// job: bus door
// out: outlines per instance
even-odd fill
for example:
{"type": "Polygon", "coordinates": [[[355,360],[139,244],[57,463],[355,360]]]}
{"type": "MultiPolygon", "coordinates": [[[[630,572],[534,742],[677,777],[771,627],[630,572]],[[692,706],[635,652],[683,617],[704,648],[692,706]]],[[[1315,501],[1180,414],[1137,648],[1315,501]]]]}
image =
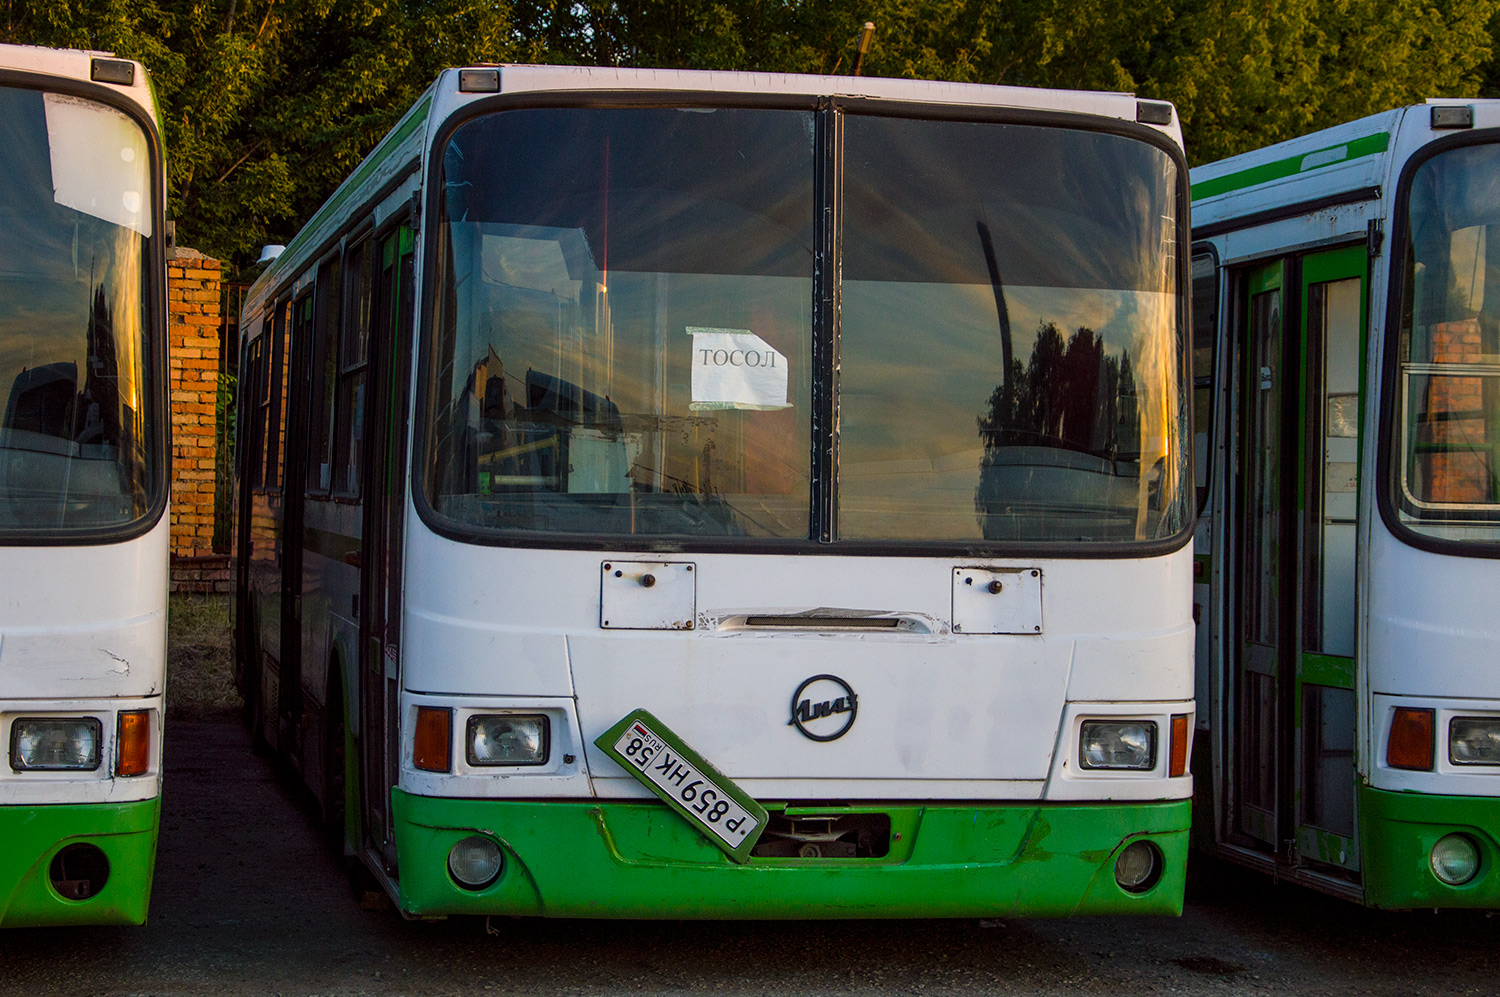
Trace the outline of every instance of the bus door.
{"type": "Polygon", "coordinates": [[[252,684],[258,682],[258,662],[252,661],[257,643],[252,637],[255,615],[251,610],[250,567],[252,553],[251,530],[254,490],[259,483],[255,456],[262,452],[257,435],[259,428],[259,398],[262,391],[264,352],[268,337],[262,336],[244,345],[240,361],[236,419],[239,425],[249,430],[240,434],[240,443],[236,450],[237,476],[235,550],[235,602],[236,676],[248,703],[252,684]]]}
{"type": "Polygon", "coordinates": [[[1355,515],[1358,481],[1358,441],[1367,260],[1364,245],[1275,262],[1247,273],[1242,283],[1243,344],[1239,366],[1239,451],[1235,459],[1234,571],[1232,676],[1226,687],[1231,698],[1233,778],[1228,826],[1238,837],[1293,864],[1358,869],[1354,830],[1354,751],[1355,515]]]}
{"type": "Polygon", "coordinates": [[[1237,474],[1239,514],[1231,519],[1238,524],[1234,673],[1232,682],[1234,782],[1230,804],[1232,829],[1275,851],[1279,840],[1280,806],[1279,742],[1282,738],[1281,652],[1287,622],[1283,611],[1286,574],[1283,556],[1293,549],[1286,468],[1286,398],[1294,397],[1295,385],[1286,383],[1295,369],[1286,363],[1285,308],[1286,264],[1278,262],[1247,274],[1245,312],[1246,329],[1240,374],[1241,426],[1237,474]]]}
{"type": "Polygon", "coordinates": [[[1355,763],[1356,696],[1355,677],[1357,510],[1362,384],[1367,302],[1368,253],[1364,244],[1303,257],[1301,265],[1302,364],[1307,373],[1301,424],[1303,443],[1299,599],[1300,627],[1293,702],[1298,803],[1295,842],[1298,861],[1356,871],[1359,867],[1355,821],[1356,780],[1355,763]]]}
{"type": "Polygon", "coordinates": [[[366,841],[390,875],[396,872],[396,852],[389,797],[399,772],[399,732],[401,565],[406,466],[407,405],[412,326],[413,233],[405,224],[379,241],[375,305],[370,349],[369,394],[362,583],[360,718],[361,785],[366,841]]]}

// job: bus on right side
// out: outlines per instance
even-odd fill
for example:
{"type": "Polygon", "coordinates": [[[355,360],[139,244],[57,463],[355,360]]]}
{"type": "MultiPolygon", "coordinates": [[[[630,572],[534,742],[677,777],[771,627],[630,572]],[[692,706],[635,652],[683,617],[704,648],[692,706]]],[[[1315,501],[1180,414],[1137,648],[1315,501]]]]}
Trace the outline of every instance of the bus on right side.
{"type": "Polygon", "coordinates": [[[1438,101],[1389,111],[1192,170],[1195,398],[1200,516],[1195,541],[1199,724],[1194,832],[1196,843],[1230,860],[1379,908],[1500,907],[1500,101],[1438,101]]]}

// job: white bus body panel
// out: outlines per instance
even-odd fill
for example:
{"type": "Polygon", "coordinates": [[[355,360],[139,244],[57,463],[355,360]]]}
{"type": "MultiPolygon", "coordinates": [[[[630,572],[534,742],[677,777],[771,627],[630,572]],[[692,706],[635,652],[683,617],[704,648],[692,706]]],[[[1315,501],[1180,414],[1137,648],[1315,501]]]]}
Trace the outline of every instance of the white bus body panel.
{"type": "MultiPolygon", "coordinates": [[[[617,93],[633,91],[691,92],[731,95],[735,93],[821,96],[832,95],[936,104],[1021,108],[1107,116],[1135,122],[1137,114],[1137,98],[1130,93],[1088,92],[885,78],[766,73],[535,65],[498,66],[500,93],[603,91],[617,93]]],[[[493,93],[461,93],[458,88],[459,69],[448,69],[438,79],[435,88],[437,102],[431,120],[441,121],[468,102],[493,96],[493,93]]],[[[1181,132],[1175,111],[1171,125],[1152,126],[1181,145],[1181,132]]]]}
{"type": "MultiPolygon", "coordinates": [[[[92,58],[117,59],[112,53],[71,49],[54,49],[44,47],[0,44],[0,68],[90,82],[92,58]]],[[[109,88],[135,101],[151,117],[155,118],[155,107],[146,72],[138,70],[131,85],[106,84],[109,88]]]]}
{"type": "MultiPolygon", "coordinates": [[[[1068,703],[1100,704],[1091,714],[1160,717],[1162,769],[1170,714],[1192,713],[1190,572],[1191,549],[1153,559],[984,561],[989,566],[1040,570],[1045,626],[1040,635],[970,635],[953,632],[953,569],[975,559],[705,554],[673,555],[695,566],[697,616],[693,630],[606,630],[601,627],[600,567],[605,561],[660,560],[662,555],[494,547],[457,543],[428,531],[409,507],[403,635],[403,686],[418,696],[551,698],[576,711],[582,754],[596,795],[620,798],[646,796],[646,790],[596,750],[591,742],[633,708],[647,708],[758,799],[846,798],[1042,799],[1053,772],[1064,773],[1074,737],[1059,739],[1068,703]],[[840,739],[821,743],[802,736],[790,723],[793,694],[804,680],[820,673],[837,674],[859,697],[856,721],[840,739]],[[912,631],[749,631],[739,624],[746,615],[789,615],[814,611],[903,616],[912,631]],[[934,733],[963,751],[934,751],[934,733]],[[1162,601],[1156,593],[1182,591],[1182,600],[1162,601]]],[[[1181,798],[1191,793],[1189,779],[1165,780],[1159,771],[1150,779],[1101,780],[1092,772],[1071,785],[1067,798],[1181,798]]],[[[434,793],[426,775],[404,765],[402,788],[434,793]]]]}
{"type": "Polygon", "coordinates": [[[14,772],[8,762],[0,765],[0,801],[11,805],[124,803],[154,798],[160,793],[167,616],[169,517],[164,514],[153,529],[136,539],[108,545],[0,547],[0,745],[9,750],[12,722],[21,717],[96,717],[101,727],[100,766],[92,772],[14,772]],[[113,777],[118,711],[151,710],[149,768],[142,776],[113,777]]]}
{"type": "Polygon", "coordinates": [[[134,540],[99,546],[56,545],[0,548],[0,700],[30,700],[160,696],[162,689],[166,642],[166,606],[169,523],[165,514],[150,532],[134,540]]]}

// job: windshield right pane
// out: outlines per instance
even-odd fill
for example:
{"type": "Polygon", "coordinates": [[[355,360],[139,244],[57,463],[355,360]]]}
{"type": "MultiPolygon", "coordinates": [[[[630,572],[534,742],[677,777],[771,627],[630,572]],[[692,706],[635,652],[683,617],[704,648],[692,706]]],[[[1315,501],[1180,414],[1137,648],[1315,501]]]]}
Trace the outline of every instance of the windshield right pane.
{"type": "Polygon", "coordinates": [[[1134,138],[1058,127],[850,115],[846,120],[839,435],[839,534],[847,539],[1109,542],[1164,540],[1184,528],[1190,517],[1183,346],[1177,248],[1178,167],[1165,151],[1134,138]]]}
{"type": "Polygon", "coordinates": [[[1397,417],[1396,510],[1401,522],[1415,532],[1436,538],[1482,544],[1500,542],[1500,336],[1500,146],[1478,144],[1441,153],[1421,165],[1414,174],[1407,209],[1411,236],[1406,257],[1398,351],[1397,417]]]}

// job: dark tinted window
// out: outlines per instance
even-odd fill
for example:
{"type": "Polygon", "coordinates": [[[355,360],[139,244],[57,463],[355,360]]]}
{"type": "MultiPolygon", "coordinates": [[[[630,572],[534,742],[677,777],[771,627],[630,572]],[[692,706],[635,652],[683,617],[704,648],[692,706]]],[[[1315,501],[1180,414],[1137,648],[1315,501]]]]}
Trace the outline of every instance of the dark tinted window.
{"type": "Polygon", "coordinates": [[[1169,153],[1136,139],[1057,127],[849,116],[846,127],[839,433],[839,533],[843,538],[972,539],[1041,541],[1152,540],[1173,536],[1188,522],[1188,486],[1176,235],[1179,173],[1169,153]]]}
{"type": "Polygon", "coordinates": [[[1410,237],[1405,260],[1398,348],[1397,407],[1393,492],[1399,519],[1412,530],[1435,538],[1489,545],[1500,543],[1500,146],[1485,144],[1454,149],[1432,157],[1415,171],[1406,207],[1410,237]]]}
{"type": "Polygon", "coordinates": [[[155,384],[147,314],[151,277],[147,251],[153,216],[150,146],[143,130],[123,112],[82,99],[0,86],[0,534],[87,532],[124,527],[147,514],[164,481],[156,439],[155,384]]]}
{"type": "Polygon", "coordinates": [[[505,112],[477,119],[458,129],[443,159],[441,311],[430,358],[429,495],[439,516],[466,527],[592,534],[807,537],[813,248],[813,115],[783,110],[572,109],[505,112]]]}

